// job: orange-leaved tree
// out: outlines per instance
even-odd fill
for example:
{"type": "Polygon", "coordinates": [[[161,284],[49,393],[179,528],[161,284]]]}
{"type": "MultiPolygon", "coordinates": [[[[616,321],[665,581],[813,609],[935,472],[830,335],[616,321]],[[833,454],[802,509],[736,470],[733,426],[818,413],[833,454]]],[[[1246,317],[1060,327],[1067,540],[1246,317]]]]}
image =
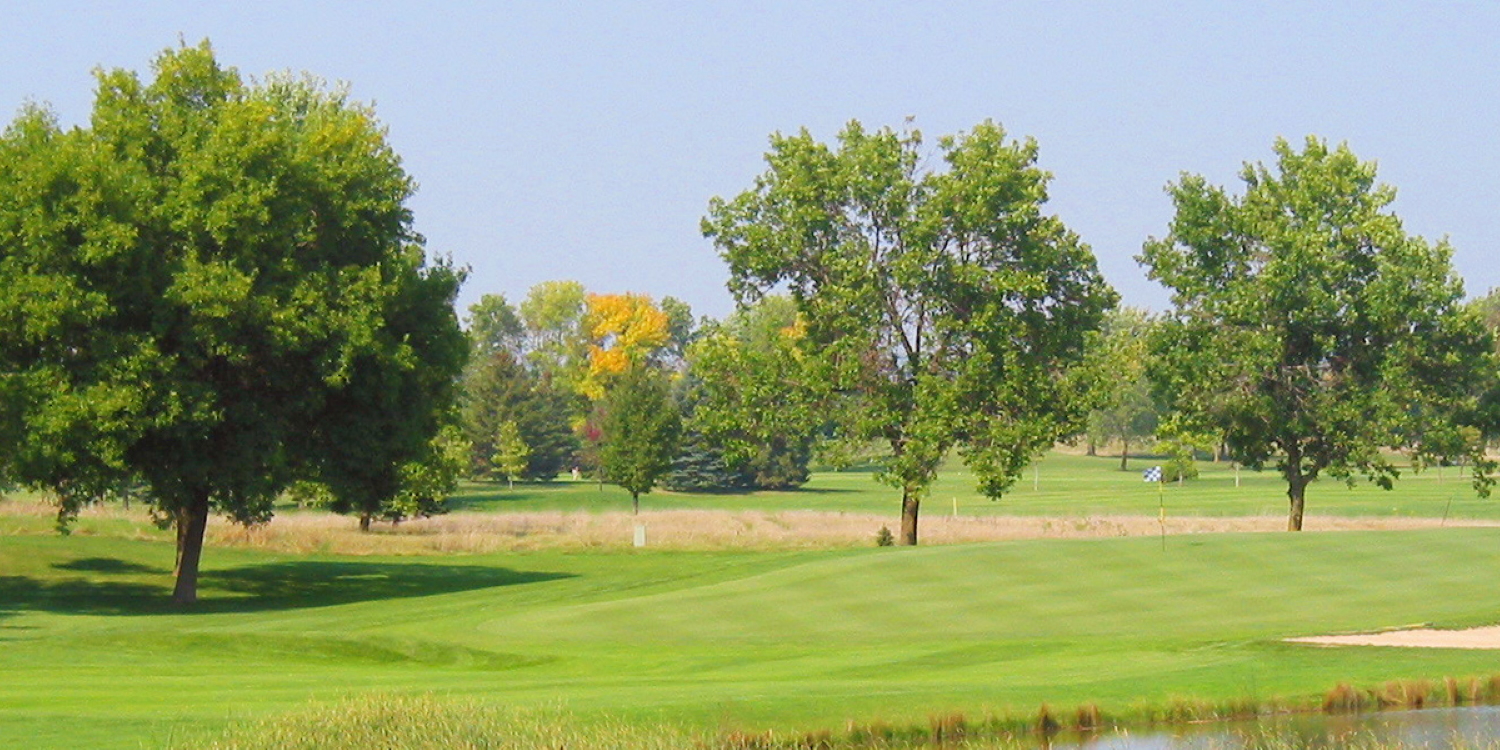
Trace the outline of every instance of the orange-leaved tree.
{"type": "Polygon", "coordinates": [[[584,395],[595,401],[604,399],[610,381],[634,366],[644,364],[670,340],[669,317],[647,295],[625,293],[621,294],[591,294],[587,296],[584,329],[589,339],[589,356],[588,371],[580,387],[584,395]]]}

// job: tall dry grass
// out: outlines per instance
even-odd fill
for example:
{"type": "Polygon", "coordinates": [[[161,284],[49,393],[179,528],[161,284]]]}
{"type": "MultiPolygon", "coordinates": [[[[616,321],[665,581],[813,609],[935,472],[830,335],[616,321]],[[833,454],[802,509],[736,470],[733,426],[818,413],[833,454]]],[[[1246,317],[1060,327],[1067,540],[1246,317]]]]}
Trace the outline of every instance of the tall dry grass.
{"type": "MultiPolygon", "coordinates": [[[[1090,733],[1062,736],[1055,733],[1068,728],[1045,705],[1035,720],[1019,723],[995,717],[973,721],[959,713],[934,715],[928,727],[901,727],[884,724],[852,725],[842,734],[830,730],[781,732],[701,731],[661,722],[580,717],[562,709],[514,709],[466,699],[378,694],[350,697],[334,703],[318,703],[284,714],[237,724],[217,736],[173,738],[168,748],[213,748],[217,750],[438,750],[522,750],[560,748],[570,750],[918,750],[925,748],[971,748],[975,750],[1016,750],[1051,747],[1054,736],[1059,743],[1107,744],[1109,737],[1090,733]]],[[[1430,741],[1441,739],[1453,750],[1494,750],[1500,745],[1491,740],[1471,741],[1461,737],[1414,736],[1411,741],[1381,738],[1367,732],[1307,736],[1284,726],[1226,728],[1178,737],[1181,746],[1218,750],[1310,750],[1337,747],[1355,750],[1402,750],[1431,747],[1430,741]]],[[[1152,746],[1177,747],[1179,743],[1161,736],[1148,741],[1152,746]]]]}
{"type": "MultiPolygon", "coordinates": [[[[392,525],[378,523],[369,533],[359,533],[355,520],[327,514],[298,513],[278,516],[268,524],[248,528],[221,522],[210,525],[209,543],[282,551],[360,555],[383,554],[437,554],[551,550],[616,550],[633,547],[635,525],[645,525],[647,548],[675,550],[795,550],[873,546],[879,529],[893,520],[885,515],[804,511],[767,512],[761,511],[671,510],[634,514],[611,512],[456,513],[392,525]]],[[[920,531],[923,544],[953,544],[1022,539],[1148,536],[1162,533],[1156,519],[1122,516],[1065,518],[997,517],[934,517],[924,520],[920,531]]],[[[1225,532],[1271,532],[1283,529],[1282,517],[1217,519],[1168,519],[1165,532],[1170,535],[1225,532]]],[[[1319,523],[1318,528],[1334,530],[1409,528],[1438,525],[1421,519],[1329,519],[1319,523]]]]}
{"type": "Polygon", "coordinates": [[[216,739],[190,738],[171,743],[173,748],[212,748],[220,750],[533,750],[544,748],[643,750],[678,750],[704,746],[707,738],[667,724],[641,725],[615,720],[582,721],[561,710],[526,710],[498,708],[471,701],[420,696],[375,695],[350,698],[334,704],[316,705],[287,714],[235,726],[216,739]]]}
{"type": "MultiPolygon", "coordinates": [[[[394,524],[377,523],[369,532],[359,532],[356,519],[319,512],[284,512],[265,524],[245,528],[218,517],[209,524],[208,544],[283,552],[355,555],[418,555],[550,550],[620,550],[633,546],[635,525],[645,525],[648,548],[674,550],[795,550],[875,546],[878,530],[895,522],[894,515],[805,511],[660,510],[641,513],[564,511],[504,513],[462,512],[394,524]]],[[[922,544],[954,544],[1023,539],[1152,536],[1164,531],[1156,518],[1133,516],[1020,517],[927,515],[920,526],[922,544]]],[[[134,538],[170,538],[151,524],[146,509],[105,505],[83,509],[74,533],[126,536],[134,538]]],[[[0,503],[0,534],[50,533],[55,507],[41,497],[11,497],[0,503]]],[[[1168,517],[1164,530],[1167,535],[1232,532],[1275,532],[1285,527],[1281,516],[1229,518],[1168,517]]],[[[1307,527],[1323,530],[1403,529],[1437,527],[1439,519],[1310,517],[1307,527]]],[[[1492,522],[1464,522],[1468,525],[1497,525],[1492,522]]]]}

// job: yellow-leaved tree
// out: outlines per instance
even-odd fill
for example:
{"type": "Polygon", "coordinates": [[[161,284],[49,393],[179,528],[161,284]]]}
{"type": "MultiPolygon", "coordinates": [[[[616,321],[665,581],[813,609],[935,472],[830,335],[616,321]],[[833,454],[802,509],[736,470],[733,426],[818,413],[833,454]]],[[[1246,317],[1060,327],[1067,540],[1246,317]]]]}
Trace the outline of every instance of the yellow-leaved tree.
{"type": "Polygon", "coordinates": [[[646,295],[630,293],[619,294],[589,294],[586,298],[584,329],[589,339],[589,356],[588,371],[580,387],[584,395],[595,401],[604,398],[610,381],[634,366],[644,364],[670,341],[669,316],[646,295]]]}

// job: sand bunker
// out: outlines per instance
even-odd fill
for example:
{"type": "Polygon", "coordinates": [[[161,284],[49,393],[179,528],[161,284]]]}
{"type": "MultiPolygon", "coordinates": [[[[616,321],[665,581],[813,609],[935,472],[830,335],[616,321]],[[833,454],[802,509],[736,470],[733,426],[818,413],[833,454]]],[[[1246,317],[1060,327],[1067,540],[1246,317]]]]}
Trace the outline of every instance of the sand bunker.
{"type": "Polygon", "coordinates": [[[1432,648],[1477,649],[1500,649],[1500,625],[1457,630],[1443,630],[1424,628],[1397,630],[1368,634],[1354,634],[1291,638],[1286,640],[1292,642],[1331,646],[1347,646],[1351,645],[1432,648]]]}

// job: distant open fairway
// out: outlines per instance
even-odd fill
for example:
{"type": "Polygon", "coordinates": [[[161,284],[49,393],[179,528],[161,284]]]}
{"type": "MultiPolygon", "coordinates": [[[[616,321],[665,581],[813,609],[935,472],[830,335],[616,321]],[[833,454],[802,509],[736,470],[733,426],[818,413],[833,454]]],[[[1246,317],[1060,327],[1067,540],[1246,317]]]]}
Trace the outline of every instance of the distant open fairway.
{"type": "MultiPolygon", "coordinates": [[[[1157,515],[1159,498],[1156,486],[1142,481],[1141,471],[1159,461],[1148,458],[1131,458],[1129,471],[1120,471],[1118,456],[1089,457],[1054,451],[1035,463],[1004,497],[994,501],[977,494],[972,476],[958,461],[951,461],[922,505],[925,517],[951,515],[956,501],[959,515],[1043,515],[1067,519],[1095,515],[1157,515]]],[[[1362,482],[1351,488],[1334,478],[1315,482],[1307,489],[1308,514],[1354,517],[1414,517],[1500,520],[1500,501],[1479,498],[1471,486],[1467,468],[1446,467],[1417,473],[1405,468],[1393,492],[1362,482]]],[[[715,494],[654,493],[641,499],[645,509],[804,510],[898,515],[899,492],[876,481],[871,471],[818,472],[800,491],[715,494]]],[[[1236,472],[1230,463],[1199,462],[1200,479],[1166,486],[1163,496],[1169,515],[1211,516],[1285,516],[1287,508],[1286,483],[1275,470],[1236,472]]],[[[600,489],[592,483],[563,481],[507,488],[502,484],[469,484],[450,503],[456,510],[533,511],[627,509],[628,495],[610,486],[600,489]]]]}
{"type": "Polygon", "coordinates": [[[640,722],[672,721],[707,728],[842,728],[846,720],[926,724],[929,715],[948,711],[1033,713],[1043,701],[1063,710],[1093,700],[1108,713],[1176,697],[1218,699],[1317,696],[1336,683],[1500,673],[1500,654],[1484,651],[1331,649],[1282,643],[1287,636],[1376,629],[1422,623],[1461,627],[1500,622],[1500,528],[1284,534],[1205,534],[1155,538],[1020,541],[907,549],[693,552],[649,550],[404,557],[296,555],[214,547],[206,553],[201,605],[188,614],[167,605],[172,546],[122,522],[69,538],[13,532],[0,539],[0,746],[149,748],[226,724],[363,692],[436,693],[520,706],[563,706],[581,716],[608,714],[640,722]]]}

